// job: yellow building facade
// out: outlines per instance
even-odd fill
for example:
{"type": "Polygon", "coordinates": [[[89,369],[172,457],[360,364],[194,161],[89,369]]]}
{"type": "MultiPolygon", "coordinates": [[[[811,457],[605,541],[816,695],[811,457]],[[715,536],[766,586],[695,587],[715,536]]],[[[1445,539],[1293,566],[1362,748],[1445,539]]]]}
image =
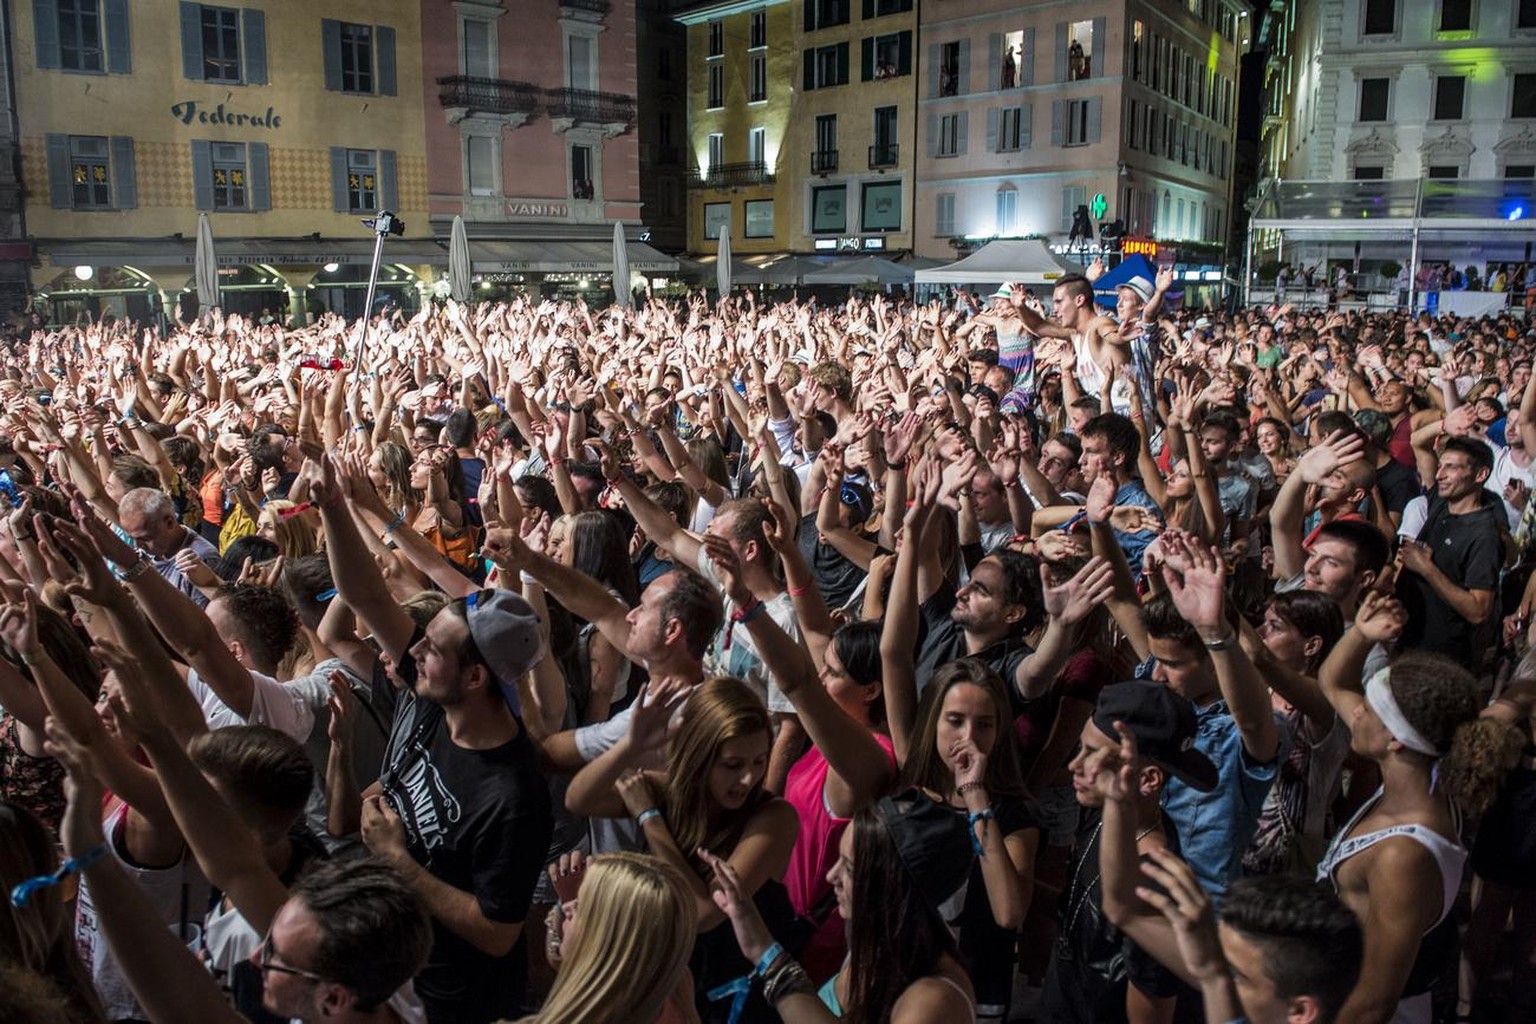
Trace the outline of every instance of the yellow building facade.
{"type": "Polygon", "coordinates": [[[385,285],[408,297],[432,275],[429,265],[441,259],[428,225],[419,3],[414,0],[327,0],[326,4],[245,6],[115,0],[34,0],[12,6],[14,67],[28,234],[37,241],[33,289],[74,303],[94,295],[91,311],[139,314],[146,298],[168,310],[189,282],[199,211],[209,213],[228,308],[307,304],[306,291],[343,299],[366,278],[374,238],[362,220],[387,208],[406,222],[407,234],[387,242],[385,285]]]}

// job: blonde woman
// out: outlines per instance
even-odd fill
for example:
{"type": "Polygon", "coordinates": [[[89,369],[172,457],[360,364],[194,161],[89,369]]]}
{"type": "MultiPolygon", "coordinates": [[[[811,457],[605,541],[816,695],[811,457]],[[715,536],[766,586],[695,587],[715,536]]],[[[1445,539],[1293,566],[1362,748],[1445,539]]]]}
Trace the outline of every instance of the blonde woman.
{"type": "Polygon", "coordinates": [[[677,870],[653,856],[631,853],[614,853],[587,860],[577,897],[563,904],[564,922],[550,943],[560,950],[559,973],[540,1013],[523,1021],[527,1024],[690,1024],[699,1020],[693,1004],[693,981],[687,966],[695,935],[695,914],[688,886],[677,870]]]}
{"type": "Polygon", "coordinates": [[[257,535],[275,544],[281,557],[291,561],[320,551],[321,526],[318,512],[306,505],[301,506],[285,499],[271,499],[263,506],[258,521],[257,535]]]}

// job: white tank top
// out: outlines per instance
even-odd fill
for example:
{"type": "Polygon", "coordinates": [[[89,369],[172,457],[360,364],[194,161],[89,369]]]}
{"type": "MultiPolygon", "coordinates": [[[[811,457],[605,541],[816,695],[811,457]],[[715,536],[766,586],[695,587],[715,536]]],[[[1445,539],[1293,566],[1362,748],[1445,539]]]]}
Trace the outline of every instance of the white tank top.
{"type": "Polygon", "coordinates": [[[1427,826],[1415,824],[1397,825],[1344,839],[1352,829],[1381,798],[1383,790],[1379,789],[1336,836],[1318,867],[1317,881],[1327,880],[1337,889],[1336,873],[1340,865],[1351,857],[1389,838],[1400,837],[1411,838],[1425,847],[1434,859],[1441,874],[1442,900],[1434,925],[1438,925],[1453,908],[1469,852],[1462,845],[1446,838],[1427,826]]]}

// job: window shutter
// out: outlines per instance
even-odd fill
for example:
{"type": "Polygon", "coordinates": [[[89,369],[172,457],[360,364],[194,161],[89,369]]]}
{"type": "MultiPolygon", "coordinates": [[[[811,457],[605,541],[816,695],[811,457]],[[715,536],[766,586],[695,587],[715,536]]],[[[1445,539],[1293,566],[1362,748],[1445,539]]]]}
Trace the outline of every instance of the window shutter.
{"type": "Polygon", "coordinates": [[[904,31],[899,34],[898,41],[898,75],[909,75],[912,71],[912,32],[904,31]]]}
{"type": "MultiPolygon", "coordinates": [[[[201,14],[201,5],[182,0],[180,7],[180,22],[184,77],[194,81],[203,81],[206,77],[204,67],[200,18],[201,14]]],[[[209,204],[198,208],[206,209],[211,207],[211,182],[210,182],[209,204]]]]}
{"type": "Polygon", "coordinates": [[[383,96],[397,96],[396,31],[390,26],[375,26],[373,32],[375,44],[376,68],[376,94],[383,96]]]}
{"type": "Polygon", "coordinates": [[[126,74],[131,73],[130,29],[127,9],[127,0],[105,0],[103,7],[106,36],[107,58],[107,70],[113,74],[126,74]]]}
{"type": "Polygon", "coordinates": [[[1105,17],[1099,17],[1094,19],[1092,23],[1093,43],[1093,51],[1091,57],[1090,75],[1095,78],[1103,77],[1106,73],[1104,62],[1107,51],[1107,25],[1105,17]]]}
{"type": "Polygon", "coordinates": [[[213,206],[213,196],[211,143],[204,140],[195,140],[191,143],[192,150],[195,207],[200,210],[211,210],[213,206]]]}
{"type": "Polygon", "coordinates": [[[937,156],[939,151],[939,142],[940,122],[939,115],[930,112],[927,117],[927,144],[926,148],[928,157],[932,158],[937,156]]]}
{"type": "Polygon", "coordinates": [[[37,67],[42,68],[61,68],[61,51],[58,30],[58,16],[56,0],[33,0],[34,35],[37,67]]]}
{"type": "Polygon", "coordinates": [[[48,133],[45,138],[49,186],[50,204],[55,209],[68,209],[73,207],[73,195],[70,156],[69,138],[66,134],[56,133],[48,133]]]}
{"type": "Polygon", "coordinates": [[[1064,101],[1058,100],[1052,102],[1051,146],[1060,147],[1064,142],[1064,101]]]}
{"type": "Polygon", "coordinates": [[[1086,141],[1091,144],[1099,142],[1101,135],[1101,107],[1102,101],[1100,97],[1093,97],[1088,100],[1087,112],[1086,141]]]}
{"type": "Polygon", "coordinates": [[[1002,34],[995,32],[988,35],[988,68],[987,91],[1001,89],[1002,34]]]}
{"type": "Polygon", "coordinates": [[[816,29],[815,5],[819,0],[804,0],[804,18],[803,29],[808,32],[816,29]]]}
{"type": "Polygon", "coordinates": [[[1034,85],[1034,69],[1035,29],[1031,27],[1024,30],[1021,55],[1019,60],[1018,83],[1022,85],[1034,85]]]}
{"type": "Polygon", "coordinates": [[[1057,24],[1055,30],[1055,66],[1053,82],[1066,82],[1068,75],[1068,44],[1067,24],[1063,22],[1057,24]]]}
{"type": "Polygon", "coordinates": [[[350,201],[348,185],[347,151],[346,147],[331,147],[330,152],[334,210],[341,213],[350,212],[350,201]]]}
{"type": "Polygon", "coordinates": [[[262,211],[271,210],[270,178],[268,147],[266,143],[247,143],[247,161],[250,185],[249,196],[249,205],[251,210],[262,211]]]}
{"type": "Polygon", "coordinates": [[[968,112],[962,111],[957,114],[958,121],[957,128],[957,141],[956,150],[958,154],[965,154],[968,150],[968,142],[967,138],[968,126],[968,112]]]}
{"type": "Polygon", "coordinates": [[[999,121],[1000,111],[994,107],[988,109],[986,151],[999,152],[998,141],[999,121]]]}
{"type": "MultiPolygon", "coordinates": [[[[874,37],[865,37],[861,42],[861,81],[871,81],[874,77],[874,37]]],[[[871,0],[866,0],[867,4],[871,0]]]]}
{"type": "Polygon", "coordinates": [[[850,45],[848,41],[838,44],[836,51],[837,55],[837,84],[847,84],[850,80],[850,45]]]}
{"type": "Polygon", "coordinates": [[[863,0],[862,7],[862,17],[865,19],[872,19],[875,15],[875,0],[863,0]]]}
{"type": "Polygon", "coordinates": [[[265,35],[265,16],[262,10],[251,8],[246,8],[241,10],[241,33],[243,37],[243,80],[245,84],[252,85],[268,84],[267,59],[265,35]]]}
{"type": "Polygon", "coordinates": [[[399,197],[398,190],[397,159],[396,150],[379,150],[379,176],[381,209],[398,212],[399,197]]]}
{"type": "Polygon", "coordinates": [[[938,97],[940,89],[941,49],[939,44],[935,43],[929,45],[927,62],[928,80],[928,87],[927,92],[929,97],[938,97]]]}
{"type": "Polygon", "coordinates": [[[324,86],[327,91],[341,91],[342,86],[340,22],[332,19],[322,19],[322,39],[324,86]]]}
{"type": "Polygon", "coordinates": [[[114,209],[133,209],[138,207],[134,150],[134,143],[131,137],[115,136],[110,139],[111,165],[114,188],[114,209]]]}
{"type": "MultiPolygon", "coordinates": [[[[803,55],[803,88],[807,91],[815,90],[816,84],[815,49],[806,49],[803,55]]],[[[809,10],[811,0],[807,0],[807,9],[809,10]]]]}
{"type": "Polygon", "coordinates": [[[1070,232],[1074,218],[1075,208],[1075,188],[1065,187],[1062,193],[1062,232],[1070,232]]]}
{"type": "Polygon", "coordinates": [[[1020,107],[1019,119],[1020,123],[1019,142],[1020,149],[1028,149],[1031,145],[1032,123],[1032,104],[1025,104],[1020,107]]]}
{"type": "Polygon", "coordinates": [[[965,94],[971,92],[970,63],[970,39],[959,40],[958,69],[957,75],[959,92],[965,94]]]}

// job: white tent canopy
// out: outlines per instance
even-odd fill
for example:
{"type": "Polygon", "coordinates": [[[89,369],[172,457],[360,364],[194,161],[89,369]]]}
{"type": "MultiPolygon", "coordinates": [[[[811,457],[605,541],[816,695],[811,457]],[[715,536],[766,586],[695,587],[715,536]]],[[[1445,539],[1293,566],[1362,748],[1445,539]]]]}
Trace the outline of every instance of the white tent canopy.
{"type": "Polygon", "coordinates": [[[879,257],[863,256],[838,261],[812,273],[805,274],[804,284],[855,285],[871,281],[882,285],[895,284],[910,284],[914,278],[912,269],[879,257]]]}
{"type": "Polygon", "coordinates": [[[1052,253],[1044,243],[1038,240],[994,240],[964,259],[939,267],[917,271],[915,277],[917,284],[997,284],[1015,282],[1026,284],[1042,284],[1051,282],[1069,274],[1082,274],[1083,268],[1052,253]]]}

